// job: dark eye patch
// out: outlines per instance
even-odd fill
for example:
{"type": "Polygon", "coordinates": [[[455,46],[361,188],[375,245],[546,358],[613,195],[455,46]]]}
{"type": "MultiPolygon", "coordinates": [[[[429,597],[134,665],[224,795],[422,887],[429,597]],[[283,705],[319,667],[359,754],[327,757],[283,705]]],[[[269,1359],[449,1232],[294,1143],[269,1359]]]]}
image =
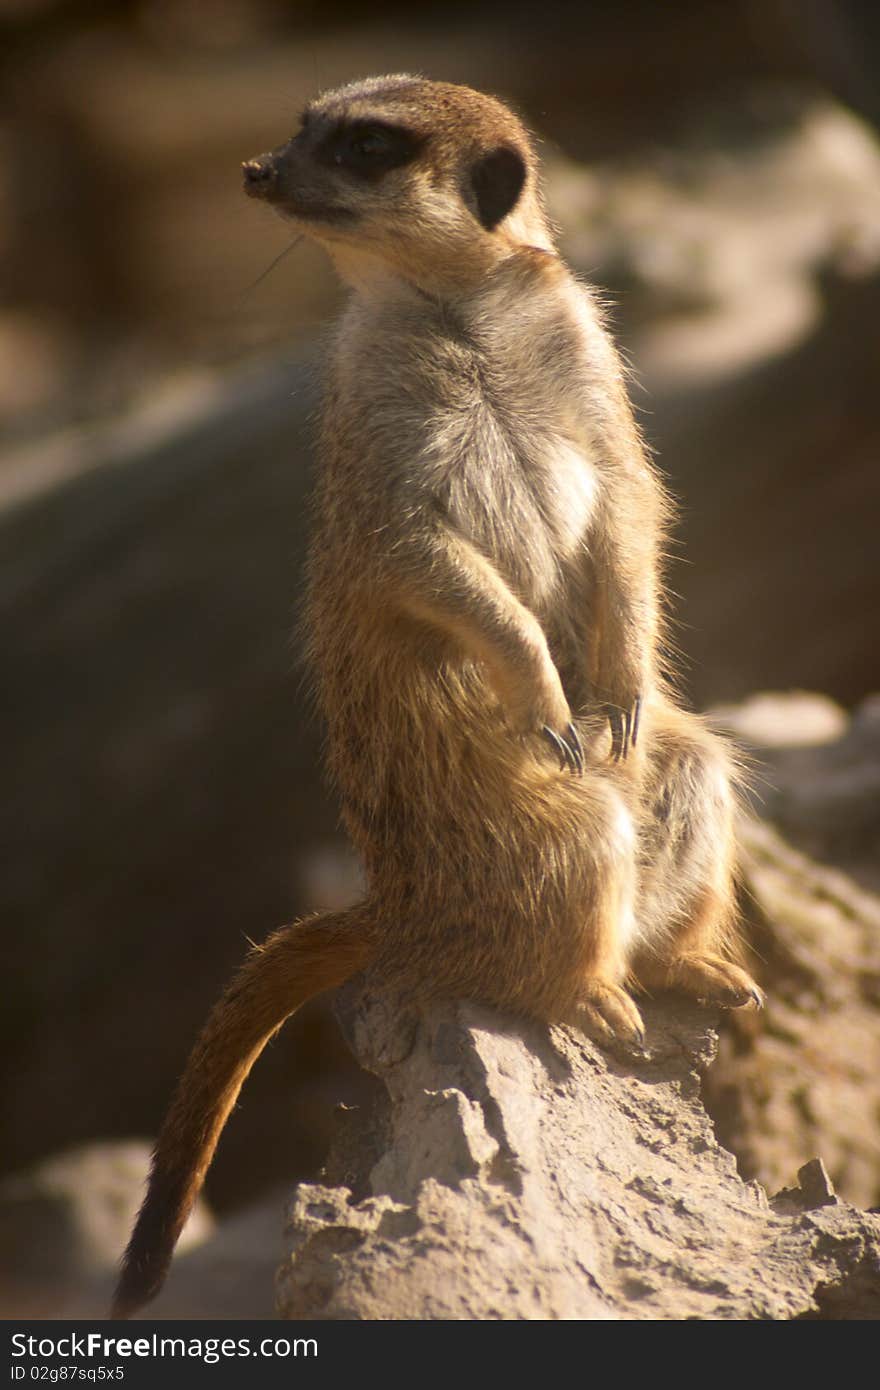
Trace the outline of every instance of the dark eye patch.
{"type": "Polygon", "coordinates": [[[423,143],[422,139],[409,130],[379,122],[351,122],[340,125],[322,140],[316,151],[316,158],[322,163],[330,167],[340,168],[359,179],[376,180],[392,169],[401,167],[414,159],[423,143]]]}

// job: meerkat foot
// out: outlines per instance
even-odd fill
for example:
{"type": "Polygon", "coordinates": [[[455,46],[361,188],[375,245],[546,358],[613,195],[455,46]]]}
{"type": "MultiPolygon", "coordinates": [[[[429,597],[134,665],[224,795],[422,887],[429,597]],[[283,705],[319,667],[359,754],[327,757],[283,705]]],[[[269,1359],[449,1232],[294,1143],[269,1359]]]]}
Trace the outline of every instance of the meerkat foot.
{"type": "Polygon", "coordinates": [[[757,1010],[764,1006],[764,993],[743,969],[717,955],[689,953],[674,958],[666,967],[666,982],[669,987],[692,995],[708,1003],[728,1008],[752,1004],[757,1010]]]}
{"type": "Polygon", "coordinates": [[[643,1047],[645,1040],[644,1025],[639,1011],[634,1002],[623,988],[605,981],[595,979],[585,982],[578,1004],[578,1018],[584,1029],[601,1042],[620,1040],[632,1041],[643,1047]]]}

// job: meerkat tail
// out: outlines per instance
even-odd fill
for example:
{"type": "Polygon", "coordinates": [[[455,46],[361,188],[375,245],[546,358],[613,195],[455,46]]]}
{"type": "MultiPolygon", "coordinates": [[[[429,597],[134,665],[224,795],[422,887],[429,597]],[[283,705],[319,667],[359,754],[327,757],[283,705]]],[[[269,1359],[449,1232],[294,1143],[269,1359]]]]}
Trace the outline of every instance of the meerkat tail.
{"type": "Polygon", "coordinates": [[[212,1011],[188,1061],[156,1143],[146,1195],[123,1260],[111,1312],[113,1318],[126,1318],[155,1297],[164,1282],[178,1237],[198,1196],[225,1122],[250,1071],[266,1044],[293,1012],[314,995],[344,982],[368,963],[373,949],[362,908],[321,916],[278,930],[261,946],[255,947],[212,1011]]]}

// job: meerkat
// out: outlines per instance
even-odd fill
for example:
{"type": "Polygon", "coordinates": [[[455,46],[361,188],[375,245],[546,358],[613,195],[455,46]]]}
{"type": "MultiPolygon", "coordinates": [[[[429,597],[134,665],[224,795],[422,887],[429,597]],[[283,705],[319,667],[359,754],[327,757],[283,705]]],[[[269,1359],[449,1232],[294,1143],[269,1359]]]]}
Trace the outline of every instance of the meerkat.
{"type": "Polygon", "coordinates": [[[314,99],[288,143],[243,165],[245,193],[264,200],[324,247],[353,291],[331,354],[323,415],[308,592],[309,645],[332,773],[346,825],[366,867],[367,891],[362,904],[282,928],[252,953],[214,1010],[190,1058],[157,1142],[148,1191],[124,1259],[113,1315],[126,1316],[157,1293],[238,1091],[266,1042],[302,1002],[368,966],[417,998],[463,996],[548,1021],[579,1019],[599,1040],[643,1040],[642,1020],[630,990],[674,987],[721,1006],[760,1005],[760,989],[738,963],[733,888],[732,769],[726,747],[676,701],[664,664],[661,553],[669,506],[634,422],[621,365],[594,295],[561,261],[542,202],[535,147],[519,119],[498,100],[465,87],[397,74],[355,82],[314,99]]]}

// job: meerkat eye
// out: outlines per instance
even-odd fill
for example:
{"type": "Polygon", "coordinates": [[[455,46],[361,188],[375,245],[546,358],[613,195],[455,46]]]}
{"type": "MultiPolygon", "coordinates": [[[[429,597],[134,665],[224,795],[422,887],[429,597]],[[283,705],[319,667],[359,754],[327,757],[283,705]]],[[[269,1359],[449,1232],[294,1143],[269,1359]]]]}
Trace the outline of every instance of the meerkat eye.
{"type": "Polygon", "coordinates": [[[365,160],[384,159],[392,149],[392,141],[387,132],[380,129],[374,129],[352,134],[347,150],[358,160],[365,160]]]}
{"type": "Polygon", "coordinates": [[[353,175],[368,179],[380,178],[387,171],[405,164],[415,157],[420,143],[413,133],[402,128],[376,123],[357,123],[338,128],[324,143],[317,153],[322,162],[341,168],[353,175]]]}

